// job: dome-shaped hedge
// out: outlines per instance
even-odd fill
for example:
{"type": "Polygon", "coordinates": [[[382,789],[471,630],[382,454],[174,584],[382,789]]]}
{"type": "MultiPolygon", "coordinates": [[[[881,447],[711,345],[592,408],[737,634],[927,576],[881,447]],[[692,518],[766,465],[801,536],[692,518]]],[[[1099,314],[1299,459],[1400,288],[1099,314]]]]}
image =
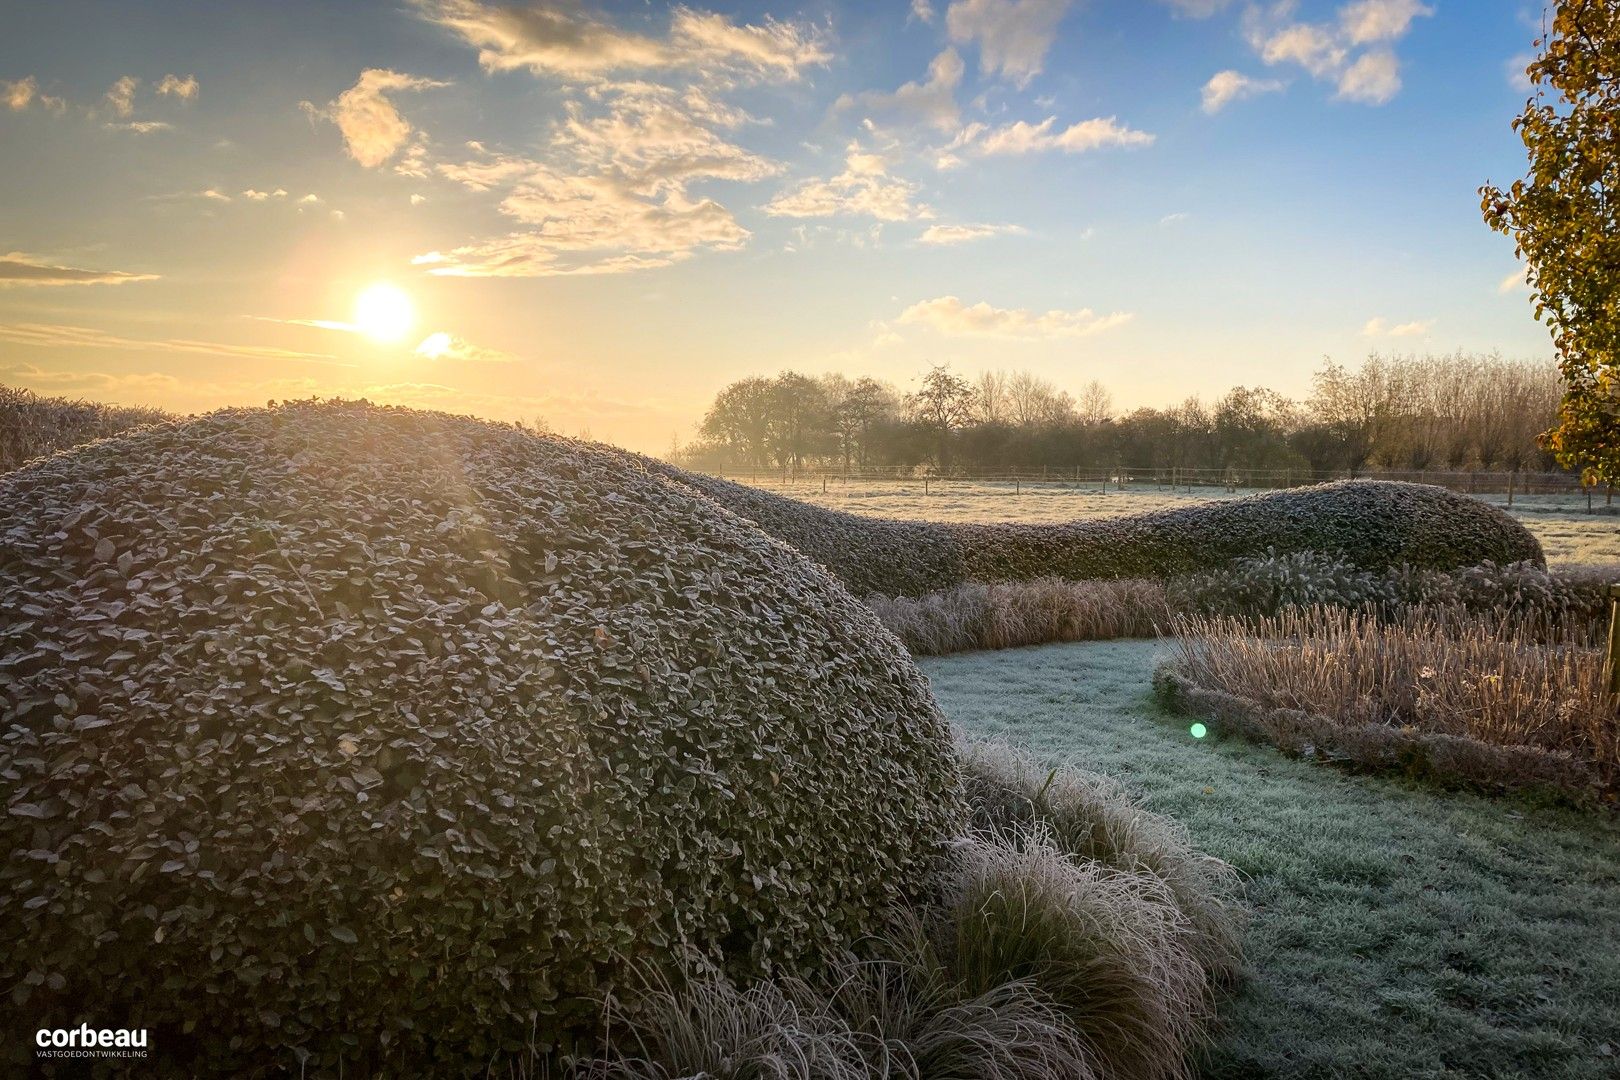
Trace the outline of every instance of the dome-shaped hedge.
{"type": "Polygon", "coordinates": [[[30,1026],[148,1026],[163,1071],[289,1064],[306,1049],[329,1075],[336,1056],[399,1073],[479,1069],[494,1051],[590,1027],[597,995],[637,965],[705,961],[734,973],[802,969],[874,926],[887,907],[922,888],[940,844],[962,821],[958,780],[945,725],[920,676],[877,620],[819,568],[734,515],[614,453],[464,418],[344,403],[230,411],[92,444],[0,479],[0,767],[6,802],[0,887],[0,980],[30,1026]]]}
{"type": "Polygon", "coordinates": [[[1048,576],[1071,578],[1166,577],[1214,569],[1271,550],[1278,553],[1318,551],[1362,568],[1378,570],[1400,565],[1445,571],[1490,561],[1503,565],[1523,561],[1544,564],[1540,542],[1512,516],[1479,500],[1438,487],[1387,481],[1345,481],[1120,517],[1051,524],[959,524],[866,517],[818,507],[769,492],[643,459],[645,465],[705,494],[829,568],[857,595],[917,596],[969,582],[1016,581],[1048,576]]]}

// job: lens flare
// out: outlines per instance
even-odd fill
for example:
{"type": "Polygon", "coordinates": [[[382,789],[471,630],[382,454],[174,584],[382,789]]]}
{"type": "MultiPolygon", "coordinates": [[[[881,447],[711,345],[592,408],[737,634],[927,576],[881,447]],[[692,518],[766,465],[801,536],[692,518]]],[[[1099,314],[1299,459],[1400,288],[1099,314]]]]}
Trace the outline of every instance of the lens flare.
{"type": "Polygon", "coordinates": [[[1201,739],[1205,738],[1208,732],[1206,725],[1200,722],[1195,722],[1189,727],[1190,734],[1196,739],[1201,739]]]}

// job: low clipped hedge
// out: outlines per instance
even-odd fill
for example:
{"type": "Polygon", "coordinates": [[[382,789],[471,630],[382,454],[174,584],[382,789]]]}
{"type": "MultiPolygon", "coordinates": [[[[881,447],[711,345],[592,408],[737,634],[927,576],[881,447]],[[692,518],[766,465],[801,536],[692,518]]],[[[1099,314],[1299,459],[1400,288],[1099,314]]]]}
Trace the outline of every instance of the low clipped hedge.
{"type": "Polygon", "coordinates": [[[616,453],[463,418],[353,403],[298,403],[157,426],[34,463],[0,480],[0,767],[7,811],[0,818],[0,982],[32,1029],[92,1020],[146,1029],[166,1072],[240,1072],[268,1066],[328,1074],[480,1072],[504,1051],[573,1038],[599,1022],[601,996],[647,968],[708,970],[731,977],[814,970],[927,887],[942,845],[966,820],[946,723],[899,644],[825,572],[748,523],[616,453]]]}
{"type": "Polygon", "coordinates": [[[922,596],[969,582],[1025,581],[1048,576],[1067,579],[1166,578],[1206,571],[1267,552],[1284,555],[1312,550],[1366,571],[1408,566],[1421,570],[1449,570],[1490,561],[1500,565],[1522,562],[1545,565],[1539,542],[1514,518],[1484,502],[1438,487],[1386,481],[1345,481],[1116,518],[1057,524],[963,524],[869,518],[818,507],[750,487],[643,459],[644,464],[696,489],[830,568],[856,595],[922,596]]]}

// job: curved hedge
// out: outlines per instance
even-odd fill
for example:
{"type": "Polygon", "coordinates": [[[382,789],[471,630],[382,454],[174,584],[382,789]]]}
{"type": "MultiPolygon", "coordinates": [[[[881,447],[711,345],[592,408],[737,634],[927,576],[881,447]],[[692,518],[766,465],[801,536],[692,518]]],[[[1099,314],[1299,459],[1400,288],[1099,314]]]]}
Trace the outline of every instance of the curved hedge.
{"type": "Polygon", "coordinates": [[[1339,482],[1115,518],[1056,524],[965,524],[871,518],[818,507],[761,490],[642,459],[644,463],[705,494],[828,567],[858,595],[917,596],[945,590],[968,581],[994,582],[1053,577],[1080,579],[1175,576],[1212,569],[1271,550],[1279,554],[1317,550],[1364,569],[1381,570],[1400,565],[1443,571],[1484,562],[1545,564],[1539,542],[1511,515],[1478,500],[1434,486],[1372,480],[1339,482]]]}
{"type": "Polygon", "coordinates": [[[315,1071],[480,1072],[493,1054],[591,1028],[600,995],[635,966],[690,963],[735,975],[811,969],[925,887],[940,846],[963,822],[960,781],[945,722],[899,644],[825,572],[744,521],[614,453],[465,418],[350,403],[298,403],[149,428],[37,462],[0,480],[0,766],[7,811],[0,819],[0,981],[32,1028],[93,1022],[148,1028],[166,1070],[228,1072],[309,1055],[315,1071]]]}

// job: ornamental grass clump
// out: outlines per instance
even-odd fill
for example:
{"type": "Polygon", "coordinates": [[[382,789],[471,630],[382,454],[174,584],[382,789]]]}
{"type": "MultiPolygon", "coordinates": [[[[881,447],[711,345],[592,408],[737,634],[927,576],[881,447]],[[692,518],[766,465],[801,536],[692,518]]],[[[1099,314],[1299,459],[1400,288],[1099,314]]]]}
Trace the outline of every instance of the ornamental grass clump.
{"type": "Polygon", "coordinates": [[[1162,583],[1140,579],[1068,581],[1057,578],[1041,578],[1033,581],[990,584],[972,583],[919,598],[870,595],[865,602],[914,655],[938,655],[976,649],[1000,649],[1058,641],[1083,641],[1152,636],[1170,621],[1172,614],[1162,583]]]}
{"type": "Polygon", "coordinates": [[[143,430],[35,462],[0,479],[0,765],[6,810],[0,817],[0,983],[34,1027],[108,1016],[149,1030],[171,1072],[479,1073],[507,1053],[596,1033],[603,997],[641,969],[709,971],[739,980],[815,972],[935,885],[940,853],[966,820],[949,732],[921,677],[892,637],[822,569],[711,502],[609,451],[465,418],[337,401],[229,411],[143,430]]]}

